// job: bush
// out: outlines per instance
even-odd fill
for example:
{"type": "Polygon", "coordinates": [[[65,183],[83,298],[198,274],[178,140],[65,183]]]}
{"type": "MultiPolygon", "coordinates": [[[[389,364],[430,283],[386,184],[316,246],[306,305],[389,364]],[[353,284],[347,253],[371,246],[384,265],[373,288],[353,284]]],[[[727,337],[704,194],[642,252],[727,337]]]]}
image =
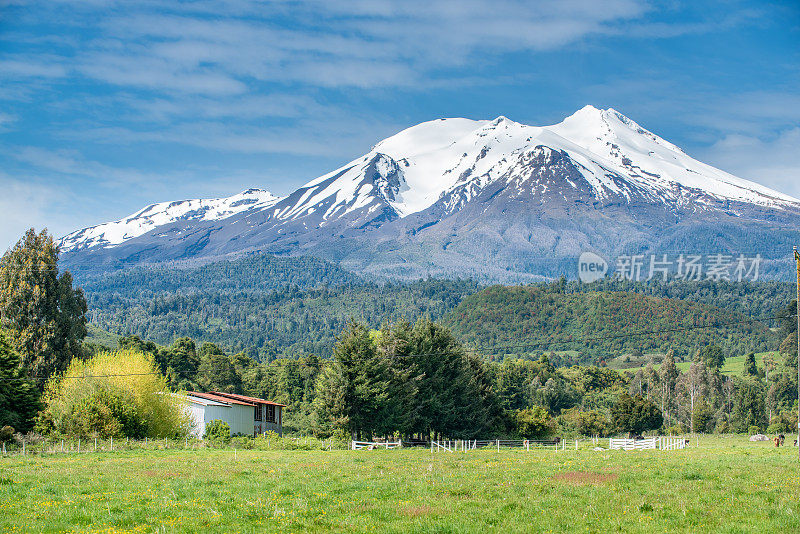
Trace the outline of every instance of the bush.
{"type": "Polygon", "coordinates": [[[0,443],[6,442],[11,440],[14,435],[15,429],[11,426],[7,425],[0,428],[0,443]]]}
{"type": "Polygon", "coordinates": [[[182,400],[168,391],[165,379],[159,372],[151,357],[136,351],[123,350],[115,352],[101,353],[85,361],[75,358],[62,376],[55,377],[47,383],[43,399],[46,408],[38,415],[37,430],[42,433],[82,437],[97,436],[105,439],[111,437],[129,437],[133,439],[175,437],[187,435],[191,427],[191,421],[182,400]]]}
{"type": "Polygon", "coordinates": [[[252,437],[239,435],[231,438],[230,441],[230,446],[235,449],[254,449],[254,440],[252,437]]]}
{"type": "Polygon", "coordinates": [[[612,424],[617,430],[627,432],[630,434],[639,434],[648,430],[652,430],[660,428],[663,423],[663,418],[661,413],[657,406],[651,401],[642,397],[641,395],[630,396],[628,393],[624,392],[619,397],[617,401],[611,409],[611,416],[612,424]]]}
{"type": "Polygon", "coordinates": [[[732,432],[731,426],[727,421],[723,419],[718,422],[714,430],[715,434],[728,434],[732,432]]]}
{"type": "Polygon", "coordinates": [[[581,435],[588,436],[595,436],[593,435],[605,436],[609,434],[609,423],[605,416],[596,410],[581,411],[579,407],[562,411],[559,421],[562,426],[581,435]]]}
{"type": "Polygon", "coordinates": [[[747,433],[750,435],[760,434],[760,428],[756,426],[752,425],[748,427],[748,429],[747,433]]]}
{"type": "Polygon", "coordinates": [[[767,431],[769,433],[773,433],[777,434],[782,433],[793,433],[797,431],[797,417],[798,415],[796,411],[783,411],[771,419],[767,431]]]}
{"type": "Polygon", "coordinates": [[[555,423],[547,410],[543,407],[535,405],[526,409],[516,411],[514,417],[517,433],[522,437],[526,439],[534,439],[544,437],[552,434],[555,428],[555,423]]]}
{"type": "Polygon", "coordinates": [[[228,442],[231,438],[231,433],[229,424],[221,420],[216,419],[211,421],[206,425],[204,438],[213,441],[217,441],[228,442]]]}
{"type": "Polygon", "coordinates": [[[716,425],[715,412],[709,404],[701,401],[695,407],[693,417],[692,416],[694,431],[700,433],[712,433],[716,425]]]}
{"type": "Polygon", "coordinates": [[[677,423],[664,429],[665,435],[682,435],[687,433],[686,427],[681,423],[677,423]]]}

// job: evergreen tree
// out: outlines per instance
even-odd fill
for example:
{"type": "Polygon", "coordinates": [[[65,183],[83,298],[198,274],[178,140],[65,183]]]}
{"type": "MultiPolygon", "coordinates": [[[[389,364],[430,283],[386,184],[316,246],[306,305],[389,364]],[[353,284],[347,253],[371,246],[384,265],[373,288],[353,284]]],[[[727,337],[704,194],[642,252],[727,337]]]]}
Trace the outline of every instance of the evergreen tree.
{"type": "Polygon", "coordinates": [[[707,367],[714,369],[718,369],[723,366],[726,358],[722,349],[716,345],[708,345],[699,351],[699,358],[705,363],[707,367]]]}
{"type": "Polygon", "coordinates": [[[354,439],[369,437],[387,430],[385,426],[387,421],[384,417],[388,400],[388,370],[385,362],[378,353],[377,348],[368,328],[363,324],[351,322],[341,335],[334,349],[334,360],[329,371],[323,373],[319,390],[323,397],[318,406],[318,420],[333,420],[346,425],[348,431],[354,439]]]}
{"type": "Polygon", "coordinates": [[[411,350],[412,326],[404,319],[392,327],[387,324],[381,331],[378,342],[378,348],[387,365],[388,375],[388,396],[391,400],[386,410],[387,426],[397,431],[406,438],[410,438],[418,428],[421,416],[418,410],[419,406],[417,402],[421,380],[425,378],[418,371],[410,358],[411,350]]]}
{"type": "Polygon", "coordinates": [[[417,320],[412,331],[410,362],[413,367],[412,375],[422,377],[419,383],[419,391],[411,408],[419,415],[414,429],[416,433],[427,434],[431,432],[447,437],[474,437],[487,429],[497,425],[499,408],[489,377],[483,362],[467,356],[461,344],[456,340],[451,331],[427,318],[417,320]]]}
{"type": "Polygon", "coordinates": [[[156,361],[160,369],[164,372],[171,387],[178,389],[187,390],[202,389],[197,382],[200,359],[197,354],[196,346],[192,338],[184,337],[175,340],[171,346],[159,350],[156,356],[156,361]]]}
{"type": "Polygon", "coordinates": [[[241,375],[237,372],[236,368],[230,358],[217,348],[217,351],[204,354],[200,359],[201,363],[198,367],[197,372],[196,381],[201,388],[207,391],[218,391],[241,394],[242,390],[241,375]]]}
{"type": "Polygon", "coordinates": [[[20,358],[8,342],[4,334],[0,330],[0,428],[7,426],[13,427],[17,432],[26,432],[32,428],[34,418],[39,408],[39,395],[35,383],[27,377],[24,368],[20,368],[20,358]]]}
{"type": "Polygon", "coordinates": [[[648,430],[653,430],[661,427],[663,420],[662,414],[654,403],[640,395],[631,396],[627,392],[623,392],[619,397],[617,401],[611,409],[611,417],[612,425],[620,431],[627,432],[630,434],[638,434],[648,430]]]}
{"type": "Polygon", "coordinates": [[[14,247],[5,253],[0,261],[0,325],[8,331],[13,346],[22,358],[20,364],[36,377],[46,378],[65,369],[73,357],[81,354],[81,344],[86,335],[86,316],[87,306],[82,290],[73,288],[72,277],[68,271],[58,275],[58,249],[50,235],[44,230],[38,234],[30,228],[14,247]]]}
{"type": "Polygon", "coordinates": [[[764,396],[764,385],[759,381],[755,379],[739,379],[736,384],[735,390],[735,399],[731,417],[731,424],[734,431],[740,433],[746,433],[751,426],[758,427],[761,431],[767,427],[767,417],[764,396]]]}
{"type": "Polygon", "coordinates": [[[797,311],[797,300],[793,300],[777,314],[780,318],[781,332],[783,338],[795,334],[795,338],[796,340],[797,323],[797,319],[796,315],[797,311]]]}
{"type": "Polygon", "coordinates": [[[751,352],[746,357],[743,370],[743,377],[758,377],[758,372],[755,358],[755,354],[751,352]]]}

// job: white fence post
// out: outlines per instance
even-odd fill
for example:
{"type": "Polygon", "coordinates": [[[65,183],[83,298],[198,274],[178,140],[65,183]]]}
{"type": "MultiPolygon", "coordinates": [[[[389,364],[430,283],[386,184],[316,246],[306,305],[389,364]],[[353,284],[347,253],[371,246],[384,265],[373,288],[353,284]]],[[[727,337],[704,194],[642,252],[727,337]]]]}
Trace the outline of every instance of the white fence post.
{"type": "Polygon", "coordinates": [[[499,452],[500,448],[499,439],[497,439],[497,452],[499,452]]]}
{"type": "Polygon", "coordinates": [[[110,449],[113,453],[113,436],[111,436],[110,441],[110,449]]]}

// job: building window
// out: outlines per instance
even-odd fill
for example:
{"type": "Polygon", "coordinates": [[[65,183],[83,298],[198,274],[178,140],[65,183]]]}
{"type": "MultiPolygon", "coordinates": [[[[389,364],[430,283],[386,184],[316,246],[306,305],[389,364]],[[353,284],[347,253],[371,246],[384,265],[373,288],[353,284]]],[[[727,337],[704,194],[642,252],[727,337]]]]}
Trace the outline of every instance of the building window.
{"type": "Polygon", "coordinates": [[[262,407],[261,405],[257,405],[255,406],[254,419],[256,421],[262,421],[262,407]]]}
{"type": "Polygon", "coordinates": [[[277,423],[275,416],[275,406],[273,405],[267,405],[265,406],[266,410],[266,422],[273,423],[277,423]]]}

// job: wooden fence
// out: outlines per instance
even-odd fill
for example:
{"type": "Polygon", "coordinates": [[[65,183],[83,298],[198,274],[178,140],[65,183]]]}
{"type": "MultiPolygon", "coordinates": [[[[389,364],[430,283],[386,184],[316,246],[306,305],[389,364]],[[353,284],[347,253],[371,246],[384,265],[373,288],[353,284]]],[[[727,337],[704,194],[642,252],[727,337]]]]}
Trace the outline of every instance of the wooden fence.
{"type": "Polygon", "coordinates": [[[686,440],[682,437],[672,437],[661,436],[657,437],[651,437],[637,440],[624,438],[618,439],[613,438],[609,439],[609,449],[620,450],[674,450],[686,448],[686,440]]]}
{"type": "Polygon", "coordinates": [[[351,446],[351,450],[360,450],[362,449],[371,450],[379,448],[389,449],[393,449],[402,447],[402,441],[392,442],[376,442],[356,441],[352,441],[351,446]]]}

